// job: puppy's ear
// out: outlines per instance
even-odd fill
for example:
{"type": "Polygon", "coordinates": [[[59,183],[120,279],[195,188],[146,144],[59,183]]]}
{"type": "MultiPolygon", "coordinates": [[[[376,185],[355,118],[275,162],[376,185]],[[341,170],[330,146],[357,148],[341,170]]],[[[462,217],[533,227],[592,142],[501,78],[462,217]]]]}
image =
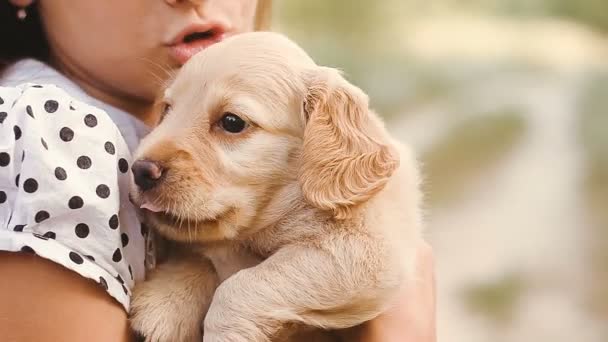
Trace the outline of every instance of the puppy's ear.
{"type": "Polygon", "coordinates": [[[319,208],[332,211],[338,219],[348,218],[353,207],[364,202],[384,187],[389,178],[397,167],[399,162],[397,154],[391,146],[386,133],[379,120],[370,113],[367,96],[358,88],[347,82],[336,69],[318,67],[313,70],[307,70],[304,74],[307,91],[304,103],[304,111],[306,122],[301,162],[298,176],[304,196],[313,205],[319,208]]]}

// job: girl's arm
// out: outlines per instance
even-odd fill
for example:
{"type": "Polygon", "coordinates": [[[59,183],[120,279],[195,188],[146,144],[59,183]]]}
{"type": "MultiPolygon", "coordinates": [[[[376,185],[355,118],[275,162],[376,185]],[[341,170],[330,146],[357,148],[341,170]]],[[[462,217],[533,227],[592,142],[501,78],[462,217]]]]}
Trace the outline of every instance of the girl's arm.
{"type": "Polygon", "coordinates": [[[375,319],[353,329],[348,329],[342,337],[342,341],[373,342],[436,342],[436,316],[435,272],[433,252],[430,246],[424,242],[419,245],[417,256],[418,257],[416,279],[404,290],[394,308],[375,319]]]}
{"type": "Polygon", "coordinates": [[[60,265],[36,256],[24,253],[0,252],[0,334],[2,340],[18,342],[32,341],[95,342],[104,342],[111,341],[122,342],[133,341],[129,327],[127,315],[122,306],[103,290],[99,285],[60,265]]]}
{"type": "Polygon", "coordinates": [[[130,341],[127,313],[130,291],[135,281],[144,277],[144,233],[131,208],[120,203],[128,203],[127,192],[119,190],[128,186],[128,162],[130,154],[119,130],[107,113],[74,98],[54,85],[25,84],[17,87],[0,87],[0,252],[0,340],[17,342],[36,341],[130,341]]]}

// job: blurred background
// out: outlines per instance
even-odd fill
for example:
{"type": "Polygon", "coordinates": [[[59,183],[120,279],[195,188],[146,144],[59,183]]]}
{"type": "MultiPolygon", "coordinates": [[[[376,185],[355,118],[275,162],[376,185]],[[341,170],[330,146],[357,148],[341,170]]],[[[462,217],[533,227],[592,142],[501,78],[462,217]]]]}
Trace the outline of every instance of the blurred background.
{"type": "Polygon", "coordinates": [[[396,137],[413,145],[420,155],[426,179],[428,241],[433,245],[437,259],[438,289],[438,341],[462,342],[493,341],[608,341],[608,0],[309,0],[275,2],[274,29],[286,33],[306,48],[319,63],[343,69],[350,80],[368,92],[374,105],[396,137]]]}

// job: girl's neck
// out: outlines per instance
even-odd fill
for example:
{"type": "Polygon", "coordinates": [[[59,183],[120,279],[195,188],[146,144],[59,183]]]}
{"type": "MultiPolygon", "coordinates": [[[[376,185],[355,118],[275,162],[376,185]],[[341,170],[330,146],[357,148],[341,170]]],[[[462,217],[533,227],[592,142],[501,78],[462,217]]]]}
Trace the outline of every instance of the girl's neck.
{"type": "Polygon", "coordinates": [[[155,121],[153,109],[153,102],[148,100],[128,95],[115,90],[99,82],[94,81],[94,78],[89,76],[84,70],[72,66],[68,63],[61,62],[61,58],[53,56],[50,61],[51,65],[82,88],[87,94],[107,104],[122,110],[135,117],[149,126],[152,126],[155,121]]]}

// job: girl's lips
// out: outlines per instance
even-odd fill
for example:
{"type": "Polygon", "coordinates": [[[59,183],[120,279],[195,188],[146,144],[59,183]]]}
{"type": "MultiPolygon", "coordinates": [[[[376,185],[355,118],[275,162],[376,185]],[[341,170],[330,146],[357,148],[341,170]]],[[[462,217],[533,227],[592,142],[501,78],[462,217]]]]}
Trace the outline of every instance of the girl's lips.
{"type": "Polygon", "coordinates": [[[169,46],[169,53],[173,59],[177,61],[181,65],[185,64],[189,59],[199,52],[211,45],[221,41],[224,37],[224,33],[220,34],[214,34],[207,38],[198,39],[188,42],[183,41],[179,43],[169,46]]]}
{"type": "Polygon", "coordinates": [[[190,25],[176,35],[168,45],[170,56],[181,65],[185,64],[187,61],[197,53],[211,45],[222,40],[226,34],[228,28],[218,22],[209,22],[205,24],[190,25]]]}

